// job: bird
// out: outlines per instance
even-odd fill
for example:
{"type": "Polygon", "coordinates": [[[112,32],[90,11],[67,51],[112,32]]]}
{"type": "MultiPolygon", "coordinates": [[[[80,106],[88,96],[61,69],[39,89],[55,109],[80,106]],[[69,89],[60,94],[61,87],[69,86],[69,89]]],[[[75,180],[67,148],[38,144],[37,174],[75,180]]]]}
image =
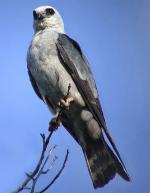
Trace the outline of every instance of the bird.
{"type": "Polygon", "coordinates": [[[53,114],[57,114],[59,106],[59,102],[63,100],[66,95],[69,85],[71,86],[70,91],[70,97],[72,97],[69,107],[63,111],[60,117],[60,121],[65,128],[80,146],[82,150],[93,185],[95,189],[105,185],[118,174],[126,181],[130,181],[130,178],[116,146],[108,130],[100,102],[98,91],[91,69],[90,65],[81,48],[79,44],[65,33],[63,20],[60,14],[54,7],[45,5],[47,6],[40,6],[33,10],[33,22],[34,34],[27,52],[27,68],[30,80],[33,88],[38,97],[44,102],[52,113],[53,114]]]}

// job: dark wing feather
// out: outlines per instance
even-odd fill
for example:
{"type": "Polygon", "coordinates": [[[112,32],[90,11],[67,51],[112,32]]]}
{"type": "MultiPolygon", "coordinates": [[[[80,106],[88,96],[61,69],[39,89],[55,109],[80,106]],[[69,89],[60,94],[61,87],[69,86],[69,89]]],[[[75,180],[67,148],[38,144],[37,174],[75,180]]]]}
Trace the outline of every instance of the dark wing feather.
{"type": "Polygon", "coordinates": [[[41,95],[35,80],[34,79],[28,67],[28,72],[30,80],[30,81],[35,92],[40,99],[43,100],[42,96],[41,95]]]}
{"type": "Polygon", "coordinates": [[[58,54],[62,63],[71,76],[75,83],[85,102],[88,108],[92,113],[95,118],[99,124],[103,129],[113,148],[121,162],[124,167],[125,168],[124,164],[113,140],[110,135],[107,129],[105,121],[100,103],[98,98],[98,94],[94,80],[88,63],[85,57],[82,52],[80,47],[77,42],[76,42],[66,35],[64,34],[59,34],[58,41],[56,45],[58,50],[58,54]]]}
{"type": "Polygon", "coordinates": [[[28,74],[29,74],[30,81],[35,92],[40,99],[45,103],[46,103],[51,110],[54,111],[54,106],[53,105],[47,96],[43,96],[42,98],[42,95],[41,95],[36,82],[33,76],[32,77],[32,73],[31,73],[29,68],[28,67],[27,65],[28,70],[28,74]]]}

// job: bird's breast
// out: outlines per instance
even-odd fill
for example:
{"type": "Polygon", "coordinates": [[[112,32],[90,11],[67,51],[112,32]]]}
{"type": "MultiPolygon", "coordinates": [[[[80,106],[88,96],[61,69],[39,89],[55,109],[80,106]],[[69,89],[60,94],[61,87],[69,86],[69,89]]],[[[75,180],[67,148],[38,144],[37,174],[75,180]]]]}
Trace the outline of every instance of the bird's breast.
{"type": "Polygon", "coordinates": [[[56,45],[57,37],[56,33],[52,38],[49,33],[47,38],[47,34],[41,34],[39,35],[34,37],[28,52],[28,63],[30,70],[36,81],[38,85],[40,91],[42,95],[48,97],[51,102],[51,103],[55,104],[59,103],[57,102],[66,95],[68,89],[68,85],[71,84],[71,95],[76,97],[77,103],[81,104],[83,106],[85,105],[83,100],[75,84],[70,75],[66,70],[60,61],[58,55],[56,45]]]}

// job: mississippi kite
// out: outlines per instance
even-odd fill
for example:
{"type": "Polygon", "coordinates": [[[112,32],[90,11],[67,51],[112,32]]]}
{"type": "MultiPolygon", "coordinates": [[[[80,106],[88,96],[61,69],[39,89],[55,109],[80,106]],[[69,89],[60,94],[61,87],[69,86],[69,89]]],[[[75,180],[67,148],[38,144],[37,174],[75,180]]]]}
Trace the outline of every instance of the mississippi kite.
{"type": "Polygon", "coordinates": [[[90,175],[93,183],[94,188],[101,187],[110,181],[115,175],[117,173],[124,179],[128,181],[130,180],[123,162],[117,149],[107,129],[104,117],[100,103],[95,82],[87,60],[84,55],[78,43],[65,34],[63,21],[57,10],[49,6],[37,7],[33,12],[34,24],[33,24],[35,33],[28,51],[27,58],[27,64],[29,76],[33,87],[36,93],[44,102],[53,113],[57,113],[58,106],[58,102],[66,95],[69,83],[71,86],[70,95],[74,97],[74,101],[70,105],[69,109],[63,112],[61,116],[61,121],[64,126],[82,148],[90,175]],[[110,143],[110,146],[105,142],[104,132],[110,143]]]}

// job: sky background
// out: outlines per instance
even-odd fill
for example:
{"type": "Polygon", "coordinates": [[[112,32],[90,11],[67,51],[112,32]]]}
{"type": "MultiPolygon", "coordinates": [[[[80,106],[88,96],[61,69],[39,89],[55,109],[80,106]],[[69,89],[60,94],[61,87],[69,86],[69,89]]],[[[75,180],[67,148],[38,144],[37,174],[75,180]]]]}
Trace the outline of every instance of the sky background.
{"type": "Polygon", "coordinates": [[[38,98],[35,94],[29,81],[26,65],[26,55],[29,44],[33,35],[32,22],[32,10],[38,6],[43,5],[51,5],[58,9],[64,20],[66,33],[79,42],[90,63],[97,85],[104,113],[109,130],[112,135],[133,182],[129,183],[124,181],[118,176],[102,189],[94,190],[92,185],[81,149],[62,126],[52,137],[51,145],[56,144],[59,146],[53,155],[57,155],[59,159],[54,168],[49,175],[41,178],[36,190],[39,190],[51,180],[61,166],[67,147],[70,151],[69,158],[65,169],[60,177],[57,181],[47,192],[64,193],[96,193],[94,192],[109,193],[119,192],[122,193],[150,193],[150,188],[149,184],[150,176],[150,71],[150,0],[80,0],[53,0],[49,1],[43,0],[38,0],[34,1],[28,0],[24,1],[16,0],[11,1],[5,0],[1,0],[0,13],[0,73],[1,71],[0,80],[1,87],[0,100],[0,181],[0,193],[9,193],[16,189],[25,178],[24,173],[32,170],[38,160],[41,149],[41,144],[40,133],[47,133],[48,123],[51,118],[51,115],[46,107],[38,98]]]}

